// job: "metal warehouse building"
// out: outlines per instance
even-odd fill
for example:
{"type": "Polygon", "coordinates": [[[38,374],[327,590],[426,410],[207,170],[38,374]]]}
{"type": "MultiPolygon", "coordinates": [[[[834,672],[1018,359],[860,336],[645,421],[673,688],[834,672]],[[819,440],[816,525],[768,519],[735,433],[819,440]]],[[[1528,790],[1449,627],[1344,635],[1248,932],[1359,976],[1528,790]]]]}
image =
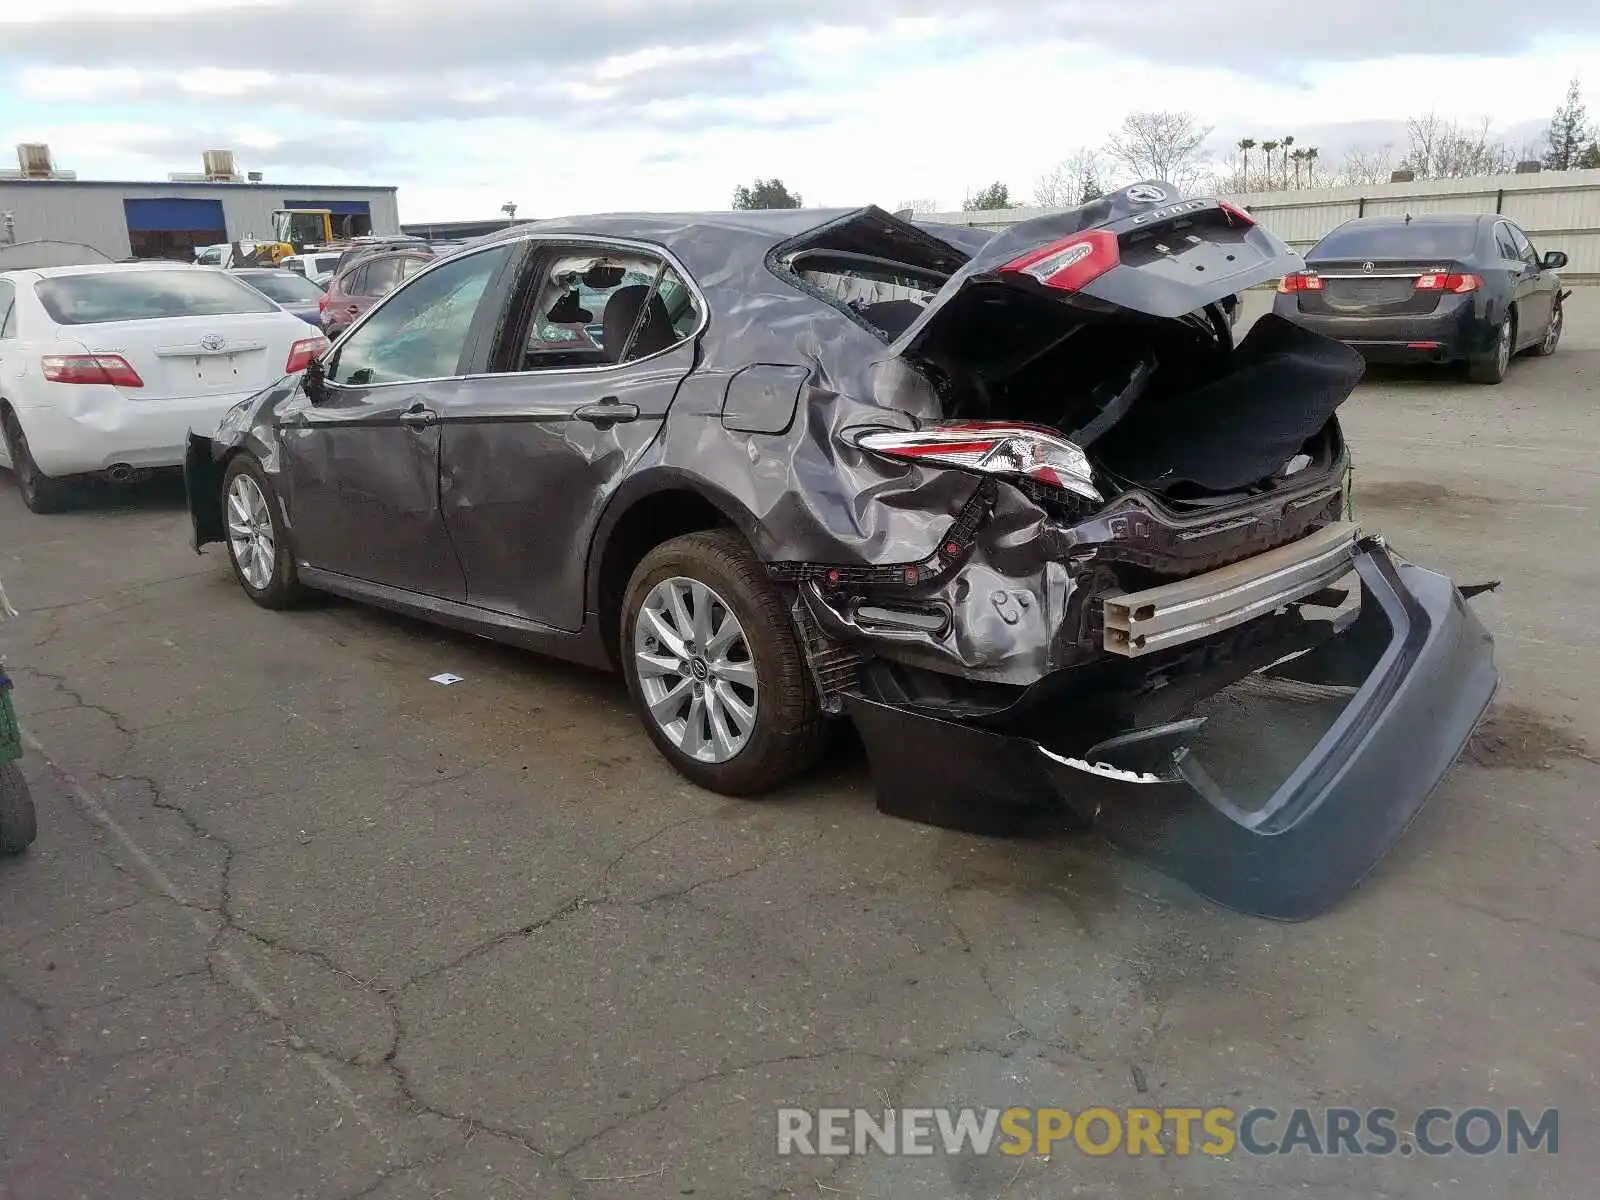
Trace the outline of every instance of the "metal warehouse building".
{"type": "Polygon", "coordinates": [[[275,209],[326,209],[333,213],[337,230],[343,235],[400,233],[395,188],[264,183],[257,174],[239,175],[229,151],[208,151],[203,173],[174,175],[164,182],[82,181],[73,172],[54,170],[47,146],[18,146],[19,170],[0,171],[0,244],[45,239],[86,243],[117,261],[131,256],[193,259],[193,247],[250,238],[270,238],[275,209]]]}

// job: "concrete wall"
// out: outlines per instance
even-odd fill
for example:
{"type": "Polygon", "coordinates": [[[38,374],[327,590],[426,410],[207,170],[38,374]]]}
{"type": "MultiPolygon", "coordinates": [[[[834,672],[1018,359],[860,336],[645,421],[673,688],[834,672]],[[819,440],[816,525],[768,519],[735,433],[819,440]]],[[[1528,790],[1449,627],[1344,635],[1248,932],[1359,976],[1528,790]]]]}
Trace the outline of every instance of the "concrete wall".
{"type": "MultiPolygon", "coordinates": [[[[1437,213],[1503,213],[1523,228],[1539,251],[1562,250],[1570,257],[1564,276],[1600,278],[1600,169],[1336,188],[1231,195],[1226,198],[1248,209],[1258,220],[1303,253],[1335,226],[1359,216],[1437,213]]],[[[949,213],[932,216],[931,220],[997,229],[1059,209],[1012,209],[981,213],[949,213]]]]}
{"type": "Polygon", "coordinates": [[[7,212],[13,216],[16,242],[43,238],[85,242],[116,260],[127,257],[131,250],[123,202],[125,198],[180,198],[221,200],[229,240],[271,236],[271,213],[289,200],[324,199],[368,201],[375,233],[392,234],[400,233],[395,189],[293,185],[120,183],[0,180],[0,223],[7,212]]]}

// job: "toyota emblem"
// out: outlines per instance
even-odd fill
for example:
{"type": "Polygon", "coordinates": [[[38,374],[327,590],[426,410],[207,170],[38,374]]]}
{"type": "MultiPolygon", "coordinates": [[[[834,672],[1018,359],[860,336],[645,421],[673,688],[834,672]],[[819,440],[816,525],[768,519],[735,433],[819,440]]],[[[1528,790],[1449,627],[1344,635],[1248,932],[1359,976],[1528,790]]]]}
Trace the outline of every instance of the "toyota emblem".
{"type": "Polygon", "coordinates": [[[220,336],[214,334],[210,335],[205,335],[200,341],[201,348],[209,352],[219,352],[225,347],[226,343],[224,339],[220,336]]]}
{"type": "Polygon", "coordinates": [[[1139,184],[1128,188],[1125,192],[1126,197],[1134,203],[1147,204],[1160,203],[1168,199],[1168,193],[1162,188],[1148,184],[1139,184]]]}

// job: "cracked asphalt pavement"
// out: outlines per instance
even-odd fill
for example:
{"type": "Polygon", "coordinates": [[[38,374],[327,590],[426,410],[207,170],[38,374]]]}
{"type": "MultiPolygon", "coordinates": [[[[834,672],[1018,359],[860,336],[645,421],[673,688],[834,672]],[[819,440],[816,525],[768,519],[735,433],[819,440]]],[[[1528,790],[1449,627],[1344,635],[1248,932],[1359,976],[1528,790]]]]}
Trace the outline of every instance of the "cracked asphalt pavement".
{"type": "Polygon", "coordinates": [[[1474,602],[1496,635],[1505,680],[1494,720],[1398,848],[1349,901],[1321,920],[1284,927],[1222,913],[1089,837],[983,840],[880,816],[849,740],[807,784],[763,802],[731,801],[688,787],[658,759],[630,713],[620,682],[339,601],[279,615],[249,605],[218,550],[190,552],[180,487],[160,482],[51,518],[31,516],[0,486],[0,573],[23,616],[0,631],[16,680],[42,834],[26,857],[0,863],[0,1196],[29,1200],[314,1198],[941,1197],[1589,1196],[1600,1161],[1592,1131],[1600,970],[1596,735],[1600,693],[1595,631],[1600,289],[1574,295],[1562,352],[1516,365],[1502,388],[1475,387],[1428,372],[1386,372],[1370,380],[1344,410],[1355,454],[1357,518],[1463,582],[1506,581],[1474,602]],[[775,1151],[778,1106],[1393,1106],[1405,1117],[1431,1105],[1561,1109],[1560,1153],[1465,1157],[1138,1157],[782,1159],[775,1151]]]}

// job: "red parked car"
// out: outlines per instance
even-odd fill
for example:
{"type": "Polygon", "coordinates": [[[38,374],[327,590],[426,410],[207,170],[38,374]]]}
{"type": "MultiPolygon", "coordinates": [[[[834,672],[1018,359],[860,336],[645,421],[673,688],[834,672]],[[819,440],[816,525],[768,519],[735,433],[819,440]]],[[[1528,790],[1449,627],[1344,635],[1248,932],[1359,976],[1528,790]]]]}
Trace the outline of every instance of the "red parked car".
{"type": "Polygon", "coordinates": [[[365,257],[345,269],[331,281],[319,303],[321,328],[330,339],[336,338],[376,302],[436,257],[429,251],[408,250],[365,257]]]}

